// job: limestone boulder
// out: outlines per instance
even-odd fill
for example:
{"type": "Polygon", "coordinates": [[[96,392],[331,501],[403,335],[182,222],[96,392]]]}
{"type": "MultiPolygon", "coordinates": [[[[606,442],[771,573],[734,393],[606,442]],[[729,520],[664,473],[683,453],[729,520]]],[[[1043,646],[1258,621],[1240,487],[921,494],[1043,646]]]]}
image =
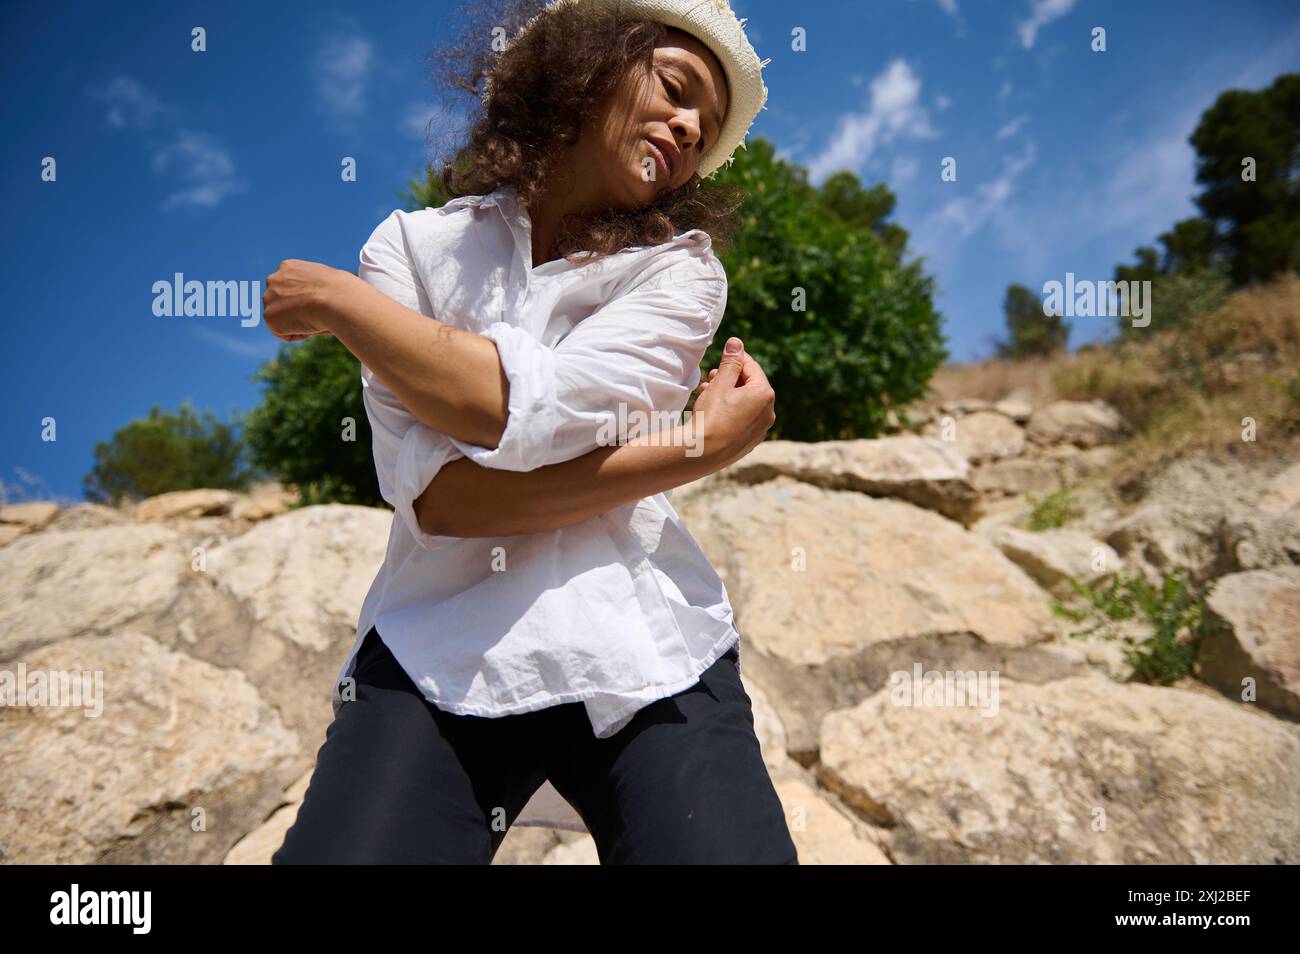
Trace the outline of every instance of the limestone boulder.
{"type": "Polygon", "coordinates": [[[904,705],[887,689],[846,710],[828,713],[821,726],[819,779],[857,809],[892,830],[890,853],[897,864],[1294,864],[1300,861],[1300,729],[1217,697],[1176,689],[1116,683],[1100,675],[1089,674],[1038,685],[1000,678],[995,709],[943,704],[904,705]]]}
{"type": "Polygon", "coordinates": [[[1217,580],[1206,604],[1209,618],[1217,624],[1203,640],[1199,654],[1200,678],[1235,699],[1242,699],[1248,686],[1253,686],[1257,704],[1282,716],[1300,720],[1300,566],[1232,573],[1217,580]]]}
{"type": "Polygon", "coordinates": [[[1115,575],[1123,569],[1122,561],[1113,548],[1084,533],[1065,528],[1058,528],[1032,532],[1012,527],[1001,527],[992,539],[998,548],[1041,586],[1056,596],[1065,598],[1076,595],[1069,581],[1072,576],[1087,588],[1115,575]]]}
{"type": "Polygon", "coordinates": [[[907,434],[877,439],[815,442],[772,440],[761,442],[746,457],[715,474],[720,481],[752,484],[783,476],[828,489],[851,490],[874,496],[899,498],[962,522],[973,520],[978,498],[970,479],[970,464],[953,444],[935,438],[907,434]]]}
{"type": "Polygon", "coordinates": [[[143,522],[156,522],[182,517],[227,516],[239,496],[235,492],[219,489],[196,489],[165,493],[144,499],[134,506],[130,513],[135,520],[143,522]]]}
{"type": "Polygon", "coordinates": [[[6,702],[0,709],[0,759],[7,779],[0,802],[0,855],[8,864],[186,864],[219,862],[243,833],[258,826],[279,800],[281,790],[297,770],[300,742],[239,670],[218,668],[166,648],[144,632],[128,629],[112,634],[48,642],[7,665],[73,677],[87,688],[78,706],[6,702]]]}
{"type": "Polygon", "coordinates": [[[1040,408],[1029,418],[1026,428],[1028,439],[1037,444],[1054,444],[1069,443],[1084,447],[1118,442],[1131,432],[1131,428],[1114,407],[1101,400],[1087,401],[1057,401],[1040,408]]]}
{"type": "Polygon", "coordinates": [[[188,555],[178,534],[163,525],[129,524],[115,527],[29,534],[0,550],[0,659],[26,649],[86,633],[112,633],[134,622],[146,624],[165,613],[175,600],[188,566],[188,555]]]}
{"type": "Polygon", "coordinates": [[[942,440],[950,433],[960,453],[972,463],[1015,457],[1023,453],[1026,446],[1025,431],[1009,417],[991,410],[980,410],[955,418],[951,418],[927,425],[922,434],[942,440]]]}
{"type": "Polygon", "coordinates": [[[1016,458],[990,460],[974,468],[972,476],[973,483],[977,490],[987,494],[1016,495],[1029,494],[1046,495],[1060,490],[1063,484],[1059,464],[1052,461],[1033,457],[1014,457],[1016,458]]]}
{"type": "Polygon", "coordinates": [[[1055,633],[1047,594],[987,540],[938,515],[905,502],[821,488],[783,477],[723,494],[707,494],[693,499],[678,511],[726,585],[745,644],[745,672],[761,685],[786,726],[788,752],[797,758],[815,752],[819,720],[828,711],[850,705],[881,687],[890,672],[919,659],[969,667],[1010,666],[1030,679],[1055,678],[1079,665],[1051,648],[1037,646],[1055,633]]]}
{"type": "Polygon", "coordinates": [[[34,501],[0,506],[0,525],[20,526],[30,530],[38,530],[47,525],[60,510],[60,504],[49,501],[34,501]]]}
{"type": "Polygon", "coordinates": [[[130,518],[117,508],[93,502],[83,502],[64,509],[47,525],[46,529],[59,531],[90,529],[123,525],[131,522],[130,518]]]}

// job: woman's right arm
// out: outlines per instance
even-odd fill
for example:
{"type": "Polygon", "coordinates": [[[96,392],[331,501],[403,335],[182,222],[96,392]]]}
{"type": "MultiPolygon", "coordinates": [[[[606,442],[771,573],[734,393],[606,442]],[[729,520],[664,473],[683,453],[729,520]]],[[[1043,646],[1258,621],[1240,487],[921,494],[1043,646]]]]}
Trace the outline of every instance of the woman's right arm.
{"type": "Polygon", "coordinates": [[[743,351],[737,356],[725,355],[712,380],[702,385],[690,420],[667,431],[649,434],[621,446],[602,447],[576,458],[524,472],[483,467],[466,457],[445,463],[413,505],[422,531],[448,537],[490,537],[543,532],[575,524],[620,506],[695,481],[742,458],[763,439],[774,421],[774,394],[759,364],[743,351]]]}

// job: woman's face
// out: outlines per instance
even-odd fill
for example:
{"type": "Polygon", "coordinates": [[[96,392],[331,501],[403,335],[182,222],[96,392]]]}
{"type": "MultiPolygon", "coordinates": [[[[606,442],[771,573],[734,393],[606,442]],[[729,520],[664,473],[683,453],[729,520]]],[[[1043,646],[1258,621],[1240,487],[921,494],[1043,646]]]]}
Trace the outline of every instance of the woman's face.
{"type": "Polygon", "coordinates": [[[638,208],[652,203],[661,193],[684,185],[695,172],[704,151],[717,139],[729,104],[726,77],[718,60],[704,44],[682,31],[671,30],[654,50],[649,73],[640,68],[632,70],[583,129],[564,164],[582,205],[594,208],[638,208]]]}

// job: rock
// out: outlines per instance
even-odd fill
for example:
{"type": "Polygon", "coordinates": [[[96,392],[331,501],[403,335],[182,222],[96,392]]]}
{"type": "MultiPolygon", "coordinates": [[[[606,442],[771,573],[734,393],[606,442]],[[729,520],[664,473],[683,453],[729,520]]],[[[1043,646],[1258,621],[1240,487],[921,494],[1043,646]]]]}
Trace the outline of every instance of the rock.
{"type": "Polygon", "coordinates": [[[1259,508],[1268,513],[1280,516],[1291,516],[1300,521],[1300,462],[1296,462],[1272,477],[1266,485],[1259,501],[1259,508]]]}
{"type": "Polygon", "coordinates": [[[249,607],[258,626],[290,642],[318,652],[341,645],[351,648],[363,600],[384,559],[393,514],[377,508],[332,504],[297,509],[258,524],[236,538],[209,551],[205,570],[219,589],[249,607]]]}
{"type": "Polygon", "coordinates": [[[1037,685],[1000,678],[994,717],[981,708],[895,705],[886,689],[849,709],[828,713],[821,726],[819,779],[857,810],[892,828],[891,856],[899,864],[1294,864],[1300,861],[1300,733],[1294,725],[1266,718],[1223,699],[1177,689],[1117,684],[1101,675],[1090,674],[1037,685]]]}
{"type": "Polygon", "coordinates": [[[1028,439],[1038,444],[1070,443],[1083,447],[1117,442],[1132,430],[1115,409],[1104,401],[1057,401],[1036,410],[1029,419],[1026,429],[1028,439]]]}
{"type": "Polygon", "coordinates": [[[976,412],[990,410],[993,406],[991,402],[981,399],[968,398],[941,402],[938,409],[944,414],[961,416],[976,412]]]}
{"type": "Polygon", "coordinates": [[[295,490],[286,488],[275,482],[255,486],[248,494],[240,496],[232,505],[231,516],[239,520],[259,521],[286,513],[299,501],[299,494],[295,490]]]}
{"type": "Polygon", "coordinates": [[[950,426],[942,421],[928,425],[922,433],[943,440],[949,426],[959,452],[972,463],[1017,456],[1023,452],[1026,444],[1024,431],[1009,418],[999,413],[980,410],[953,420],[950,426]]]}
{"type": "Polygon", "coordinates": [[[38,530],[47,525],[59,511],[60,507],[58,503],[47,501],[37,501],[0,506],[0,524],[21,526],[29,530],[38,530]]]}
{"type": "Polygon", "coordinates": [[[1026,651],[1054,632],[1047,597],[1027,575],[984,539],[935,514],[905,502],[827,490],[782,477],[762,484],[695,498],[679,512],[726,585],[745,641],[745,671],[763,688],[785,725],[789,753],[798,757],[814,752],[818,724],[824,712],[853,703],[880,687],[890,672],[920,659],[1003,666],[1017,665],[1041,678],[1068,670],[1057,658],[1026,651]]]}
{"type": "Polygon", "coordinates": [[[550,781],[546,781],[528,801],[512,825],[523,827],[536,827],[581,832],[588,832],[587,828],[581,817],[571,805],[559,794],[550,781]]]}
{"type": "Polygon", "coordinates": [[[773,782],[785,810],[786,820],[796,847],[800,865],[889,865],[890,860],[872,838],[867,825],[853,818],[831,798],[801,778],[793,777],[773,782]]]}
{"type": "Polygon", "coordinates": [[[1222,487],[1220,500],[1208,502],[1189,496],[1176,503],[1168,492],[1151,498],[1129,514],[1112,523],[1105,531],[1105,540],[1152,584],[1157,584],[1176,568],[1183,568],[1185,577],[1197,583],[1231,572],[1300,563],[1300,523],[1286,515],[1277,515],[1243,505],[1229,496],[1229,488],[1222,487]]]}
{"type": "Polygon", "coordinates": [[[1009,396],[993,404],[993,410],[1010,418],[1017,423],[1024,423],[1032,416],[1034,408],[1032,402],[1025,398],[1013,395],[1009,396]]]}
{"type": "Polygon", "coordinates": [[[779,772],[791,764],[786,752],[787,736],[779,715],[760,686],[742,675],[742,682],[747,693],[750,697],[755,730],[765,762],[770,772],[779,772]]]}
{"type": "Polygon", "coordinates": [[[1058,466],[1048,461],[1029,457],[1019,457],[1003,460],[991,460],[974,468],[972,478],[975,488],[982,493],[998,493],[1015,495],[1031,493],[1045,495],[1061,489],[1062,483],[1058,466]]]}
{"type": "Polygon", "coordinates": [[[1123,569],[1119,555],[1111,547],[1075,530],[1061,528],[1032,532],[1010,527],[1002,527],[993,538],[994,544],[1044,588],[1059,597],[1070,597],[1076,594],[1068,579],[1073,576],[1086,588],[1111,577],[1123,569]]]}
{"type": "Polygon", "coordinates": [[[1106,532],[1104,539],[1132,568],[1140,572],[1147,582],[1156,585],[1177,567],[1184,568],[1193,580],[1204,579],[1205,571],[1215,563],[1218,546],[1214,529],[1196,528],[1178,512],[1162,503],[1144,503],[1138,509],[1116,521],[1106,532]]]}
{"type": "Polygon", "coordinates": [[[1004,526],[1015,526],[1022,525],[1032,517],[1033,508],[1021,498],[991,498],[982,502],[979,519],[970,526],[970,531],[991,540],[998,529],[1004,526]]]}
{"type": "Polygon", "coordinates": [[[240,671],[215,667],[165,648],[145,633],[128,630],[106,636],[90,636],[48,644],[21,657],[29,675],[36,669],[70,674],[99,673],[97,717],[92,707],[72,708],[52,705],[0,706],[0,762],[5,766],[6,784],[0,797],[0,855],[8,864],[187,864],[219,862],[243,833],[257,827],[281,799],[282,788],[296,774],[299,743],[240,671]]]}
{"type": "Polygon", "coordinates": [[[216,489],[198,489],[160,494],[141,501],[133,508],[132,515],[135,520],[143,522],[153,522],[182,517],[227,516],[239,496],[232,491],[216,489]]]}
{"type": "Polygon", "coordinates": [[[0,547],[6,546],[14,541],[30,532],[30,528],[26,526],[15,524],[0,524],[0,547]]]}
{"type": "Polygon", "coordinates": [[[1300,520],[1289,514],[1276,514],[1262,510],[1245,510],[1231,508],[1221,517],[1218,527],[1218,540],[1219,548],[1216,562],[1208,572],[1215,576],[1241,571],[1283,566],[1300,563],[1300,520]]]}
{"type": "Polygon", "coordinates": [[[1062,445],[1078,451],[1062,459],[1060,465],[1061,478],[1065,484],[1075,484],[1102,474],[1120,460],[1120,449],[1110,445],[1102,445],[1081,449],[1074,448],[1070,445],[1062,445]]]}
{"type": "Polygon", "coordinates": [[[114,507],[92,502],[85,502],[63,509],[44,529],[63,531],[90,529],[123,525],[131,522],[130,518],[114,507]]]}
{"type": "Polygon", "coordinates": [[[275,810],[268,819],[238,842],[225,857],[223,864],[255,865],[270,865],[274,854],[283,845],[286,834],[296,820],[299,809],[303,801],[313,773],[309,770],[301,775],[284,793],[285,804],[275,810]]]}
{"type": "Polygon", "coordinates": [[[578,840],[570,842],[564,842],[551,849],[541,861],[542,865],[596,865],[600,863],[595,841],[589,835],[578,840]]]}
{"type": "Polygon", "coordinates": [[[129,524],[122,526],[60,532],[46,531],[25,536],[0,550],[0,659],[32,648],[85,633],[108,634],[134,622],[145,624],[165,614],[174,601],[188,567],[188,555],[176,533],[164,526],[129,524]]]}
{"type": "Polygon", "coordinates": [[[550,851],[566,843],[565,837],[575,839],[584,838],[590,841],[590,835],[581,836],[571,832],[560,832],[548,829],[532,827],[520,827],[516,825],[508,830],[491,863],[495,865],[542,865],[550,851]]]}
{"type": "Polygon", "coordinates": [[[825,488],[849,490],[880,497],[897,497],[963,522],[973,519],[977,495],[969,479],[969,463],[952,445],[934,438],[908,434],[878,439],[818,442],[814,443],[774,440],[761,442],[743,459],[716,473],[720,480],[751,484],[782,475],[825,488]]]}
{"type": "Polygon", "coordinates": [[[1219,626],[1203,639],[1199,655],[1199,677],[1234,699],[1242,699],[1244,679],[1253,679],[1259,706],[1290,718],[1300,718],[1300,567],[1288,567],[1237,573],[1219,578],[1206,602],[1208,615],[1219,626]]]}

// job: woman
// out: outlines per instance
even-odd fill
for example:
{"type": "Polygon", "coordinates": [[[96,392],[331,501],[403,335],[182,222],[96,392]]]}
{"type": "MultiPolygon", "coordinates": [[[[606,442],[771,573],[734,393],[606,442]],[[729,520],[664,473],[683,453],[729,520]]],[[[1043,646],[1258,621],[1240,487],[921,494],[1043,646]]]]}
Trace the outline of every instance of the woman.
{"type": "MultiPolygon", "coordinates": [[[[604,863],[799,863],[762,756],[740,675],[739,638],[725,589],[668,500],[667,492],[743,458],[774,423],[772,391],[759,365],[737,346],[701,386],[690,421],[671,427],[643,423],[684,409],[726,305],[726,275],[699,220],[727,228],[728,214],[700,180],[729,160],[765,99],[758,62],[733,14],[718,0],[564,0],[535,15],[490,65],[486,109],[443,184],[459,197],[436,209],[392,213],[363,247],[358,277],[309,262],[288,261],[268,280],[264,318],[286,340],[332,333],[362,360],[362,382],[381,490],[396,511],[386,558],[363,606],[353,649],[340,673],[334,716],[299,814],[273,862],[489,863],[528,800],[546,780],[582,815],[604,863]]],[[[516,8],[514,23],[538,4],[516,8]]]]}

